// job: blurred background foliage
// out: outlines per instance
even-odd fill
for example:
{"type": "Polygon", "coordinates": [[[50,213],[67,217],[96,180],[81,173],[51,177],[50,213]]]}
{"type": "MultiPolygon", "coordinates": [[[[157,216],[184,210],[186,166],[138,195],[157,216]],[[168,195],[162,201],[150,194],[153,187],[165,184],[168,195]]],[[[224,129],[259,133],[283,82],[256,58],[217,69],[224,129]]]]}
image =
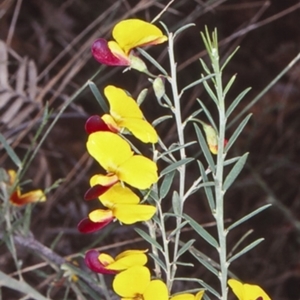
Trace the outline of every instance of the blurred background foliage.
{"type": "MultiPolygon", "coordinates": [[[[117,1],[81,0],[23,0],[3,0],[0,4],[0,60],[9,62],[0,66],[0,130],[18,154],[22,157],[40,123],[43,109],[48,102],[54,117],[66,100],[99,69],[100,65],[90,56],[90,44],[98,37],[111,38],[110,33],[114,24],[120,20],[133,17],[151,21],[170,2],[165,0],[121,0],[117,1]]],[[[233,263],[230,269],[243,280],[260,284],[275,299],[287,300],[300,299],[300,262],[299,258],[300,234],[300,159],[300,64],[298,63],[277,82],[250,110],[254,115],[232,151],[237,155],[250,151],[246,167],[227,195],[226,214],[228,221],[234,220],[267,203],[273,203],[272,207],[260,214],[229,236],[230,248],[247,231],[253,229],[250,239],[265,237],[265,242],[233,263]]],[[[178,78],[180,88],[200,77],[202,71],[198,58],[207,58],[199,33],[207,25],[210,30],[217,26],[219,37],[221,58],[225,59],[237,46],[242,46],[223,73],[225,82],[236,72],[237,79],[227,99],[228,104],[239,93],[248,86],[252,87],[240,106],[240,110],[253,100],[300,51],[300,2],[296,0],[175,0],[161,18],[171,31],[191,22],[196,24],[178,37],[175,47],[179,73],[178,78]]],[[[80,235],[75,226],[92,208],[83,201],[83,196],[89,185],[89,177],[97,171],[98,167],[86,153],[84,123],[89,115],[102,113],[90,90],[86,89],[63,114],[32,163],[25,177],[34,181],[24,189],[48,187],[59,178],[64,178],[63,183],[48,195],[48,202],[34,206],[31,227],[35,239],[64,257],[84,251],[92,246],[110,248],[113,254],[128,247],[143,247],[131,227],[121,226],[111,227],[101,235],[80,235]]],[[[101,71],[94,81],[101,92],[108,83],[127,89],[135,96],[145,87],[150,89],[142,108],[149,121],[166,113],[155,103],[150,84],[145,76],[134,71],[123,74],[121,68],[101,67],[101,71]]],[[[186,212],[203,225],[212,221],[203,195],[198,193],[187,203],[186,212]]],[[[28,282],[43,292],[47,285],[53,284],[52,299],[61,299],[62,284],[55,284],[55,277],[50,276],[43,281],[35,272],[23,274],[28,282]]],[[[200,85],[186,93],[183,105],[183,116],[198,108],[195,98],[200,98],[210,107],[207,96],[200,85]]],[[[9,274],[15,271],[13,261],[5,246],[0,244],[0,263],[2,271],[9,274]]],[[[29,250],[20,246],[19,255],[24,268],[38,263],[42,260],[29,250]]],[[[182,270],[182,274],[204,279],[213,284],[214,279],[202,266],[187,270],[182,270]]],[[[168,69],[166,46],[161,45],[148,50],[155,57],[168,69]]],[[[158,132],[167,144],[172,144],[175,127],[171,126],[158,127],[158,132]]],[[[14,167],[1,147],[0,165],[6,169],[14,167]]],[[[4,289],[4,299],[19,299],[18,294],[4,289]]],[[[210,253],[203,241],[197,241],[196,247],[205,253],[210,253]]],[[[187,231],[182,238],[190,239],[194,233],[187,231]]],[[[84,268],[82,258],[77,258],[77,263],[84,268]]],[[[186,261],[193,261],[192,257],[186,256],[186,261]]],[[[191,126],[190,140],[194,137],[191,126]]],[[[228,129],[228,136],[232,131],[233,127],[228,129]]],[[[189,172],[198,172],[190,168],[189,172]]],[[[213,225],[209,230],[214,231],[213,225]]]]}

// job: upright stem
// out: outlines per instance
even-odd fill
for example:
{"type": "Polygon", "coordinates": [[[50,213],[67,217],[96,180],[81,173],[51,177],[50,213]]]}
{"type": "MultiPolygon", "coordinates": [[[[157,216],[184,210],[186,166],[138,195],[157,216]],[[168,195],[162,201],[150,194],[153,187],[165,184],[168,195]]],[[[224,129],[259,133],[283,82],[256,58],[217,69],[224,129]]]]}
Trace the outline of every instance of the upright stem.
{"type": "MultiPolygon", "coordinates": [[[[169,81],[171,85],[174,107],[173,111],[175,118],[176,124],[179,143],[180,147],[185,144],[184,137],[184,127],[182,123],[181,113],[180,98],[178,91],[177,80],[177,73],[176,69],[177,65],[174,55],[174,37],[172,33],[170,33],[168,38],[170,70],[171,70],[171,76],[169,77],[169,81]]],[[[182,220],[183,207],[184,203],[185,176],[186,169],[185,164],[179,168],[179,185],[180,213],[176,218],[176,223],[177,227],[181,224],[182,220]]],[[[171,290],[174,278],[175,278],[177,266],[176,267],[177,255],[179,249],[180,231],[179,229],[175,236],[174,241],[174,245],[173,264],[171,269],[170,280],[167,284],[169,290],[171,290]]],[[[184,147],[180,149],[180,159],[184,159],[186,156],[185,149],[184,147]]]]}
{"type": "Polygon", "coordinates": [[[215,184],[216,209],[215,216],[217,227],[219,243],[219,251],[220,271],[219,278],[221,286],[221,300],[227,300],[227,282],[228,272],[227,253],[226,238],[227,232],[224,227],[224,202],[223,179],[223,173],[225,157],[224,150],[224,146],[226,123],[225,107],[223,91],[222,78],[222,72],[220,69],[219,60],[219,56],[217,46],[216,36],[214,36],[213,41],[213,47],[211,52],[211,56],[212,64],[215,75],[215,86],[217,94],[218,101],[219,123],[218,149],[216,171],[214,178],[215,184]]]}

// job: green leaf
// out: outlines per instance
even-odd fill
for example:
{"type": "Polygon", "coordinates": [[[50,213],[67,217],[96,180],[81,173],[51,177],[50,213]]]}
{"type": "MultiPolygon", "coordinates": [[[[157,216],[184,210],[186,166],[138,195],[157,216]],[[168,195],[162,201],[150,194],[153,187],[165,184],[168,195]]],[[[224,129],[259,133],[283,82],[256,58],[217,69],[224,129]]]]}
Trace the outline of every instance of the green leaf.
{"type": "Polygon", "coordinates": [[[251,89],[252,88],[248,88],[246,89],[240,93],[230,105],[227,110],[226,113],[226,118],[228,118],[232,112],[233,112],[236,107],[244,97],[251,89]]]}
{"type": "Polygon", "coordinates": [[[167,167],[161,171],[160,175],[162,176],[168,173],[178,169],[179,168],[184,165],[185,165],[194,160],[194,158],[185,158],[172,164],[167,167]]]}
{"type": "Polygon", "coordinates": [[[165,175],[162,183],[160,189],[160,197],[161,199],[165,198],[168,193],[173,182],[174,177],[175,173],[175,169],[174,171],[170,172],[165,175]]]}
{"type": "Polygon", "coordinates": [[[205,114],[207,117],[211,126],[213,127],[216,132],[218,132],[216,125],[209,111],[204,104],[200,99],[197,99],[198,102],[202,108],[205,113],[205,114]]]}
{"type": "Polygon", "coordinates": [[[228,92],[234,82],[236,78],[236,75],[233,75],[229,81],[224,89],[223,93],[224,97],[225,97],[225,96],[228,92]]]}
{"type": "Polygon", "coordinates": [[[216,104],[218,107],[219,103],[219,102],[216,95],[214,93],[208,84],[207,81],[204,81],[203,84],[204,87],[207,92],[211,98],[216,104]]]}
{"type": "Polygon", "coordinates": [[[271,204],[267,204],[253,211],[240,219],[229,226],[227,229],[229,231],[241,224],[253,217],[264,210],[271,206],[271,204]]]}
{"type": "Polygon", "coordinates": [[[191,23],[184,25],[174,32],[173,37],[174,38],[180,33],[189,28],[195,26],[195,25],[194,23],[191,23]]]}
{"type": "MultiPolygon", "coordinates": [[[[200,58],[201,59],[199,59],[202,66],[202,67],[207,74],[211,74],[211,72],[205,62],[200,58]]],[[[213,75],[215,75],[214,73],[213,75]]]]}
{"type": "Polygon", "coordinates": [[[189,223],[189,222],[185,220],[186,221],[184,221],[177,227],[168,235],[168,239],[170,239],[180,230],[189,223]]]}
{"type": "Polygon", "coordinates": [[[89,81],[88,83],[89,87],[91,90],[94,96],[102,109],[104,113],[106,113],[110,110],[109,109],[106,102],[103,97],[99,91],[97,87],[94,83],[95,82],[89,81]]]}
{"type": "Polygon", "coordinates": [[[172,202],[173,212],[174,212],[176,216],[180,216],[181,214],[181,200],[177,191],[174,191],[173,194],[172,198],[172,202]]]}
{"type": "Polygon", "coordinates": [[[198,253],[196,252],[192,250],[193,251],[189,251],[201,264],[211,272],[218,277],[219,275],[219,273],[217,269],[212,266],[209,260],[210,259],[207,259],[203,258],[196,254],[198,253]]]}
{"type": "Polygon", "coordinates": [[[225,152],[228,152],[229,150],[245,127],[249,120],[252,115],[253,114],[248,114],[244,119],[239,125],[230,138],[228,142],[225,147],[225,152]]]}
{"type": "Polygon", "coordinates": [[[195,129],[198,141],[201,148],[208,164],[213,173],[215,173],[215,164],[211,153],[209,149],[206,141],[200,129],[197,125],[198,124],[194,124],[195,129]]]}
{"type": "Polygon", "coordinates": [[[161,71],[163,75],[168,76],[168,74],[166,70],[151,56],[144,50],[141,48],[134,48],[138,50],[138,52],[142,54],[142,56],[143,56],[153,65],[159,70],[161,71]]]}
{"type": "Polygon", "coordinates": [[[209,79],[214,76],[214,74],[210,74],[204,77],[201,77],[201,78],[189,84],[182,89],[180,93],[181,94],[187,90],[209,79]]]}
{"type": "Polygon", "coordinates": [[[195,241],[195,239],[192,239],[190,240],[184,244],[185,245],[181,247],[178,252],[176,258],[176,260],[187,251],[188,251],[195,241]]]}
{"type": "MultiPolygon", "coordinates": [[[[204,189],[208,202],[209,205],[212,212],[215,211],[215,206],[216,208],[214,196],[212,190],[212,189],[210,186],[204,185],[204,189]]],[[[197,161],[199,167],[203,182],[206,183],[210,183],[205,171],[205,170],[201,162],[197,160],[197,161]]],[[[214,186],[214,183],[211,184],[214,186]]]]}
{"type": "Polygon", "coordinates": [[[244,248],[239,252],[234,255],[229,259],[228,260],[227,262],[230,263],[237,259],[238,258],[252,249],[262,242],[264,239],[265,238],[262,238],[258,239],[250,244],[244,248]]]}
{"type": "Polygon", "coordinates": [[[0,272],[0,286],[4,286],[9,288],[20,292],[23,293],[31,298],[41,300],[49,300],[49,299],[45,297],[28,284],[24,281],[19,281],[7,275],[1,271],[0,272]]]}
{"type": "Polygon", "coordinates": [[[159,124],[163,122],[168,119],[173,118],[173,116],[171,115],[167,115],[160,117],[153,121],[152,124],[155,128],[158,124],[159,124]]]}
{"type": "Polygon", "coordinates": [[[226,66],[231,59],[239,49],[239,46],[229,55],[224,63],[221,68],[221,71],[223,71],[226,66]]]}
{"type": "Polygon", "coordinates": [[[167,270],[166,266],[161,259],[152,253],[149,253],[149,256],[158,263],[159,266],[166,272],[167,272],[167,270]]]}
{"type": "Polygon", "coordinates": [[[189,216],[185,214],[184,215],[184,216],[189,222],[192,228],[205,240],[211,245],[215,248],[218,249],[219,246],[218,243],[214,237],[209,233],[199,224],[189,216]]]}
{"type": "Polygon", "coordinates": [[[163,252],[163,250],[160,244],[149,235],[145,232],[142,230],[138,228],[134,228],[135,231],[145,240],[152,245],[158,249],[162,252],[163,252]]]}
{"type": "Polygon", "coordinates": [[[173,145],[169,147],[169,150],[165,151],[160,155],[162,156],[158,156],[159,158],[167,155],[174,152],[179,150],[183,148],[185,148],[196,143],[196,141],[192,141],[183,145],[177,146],[175,146],[173,145]]]}
{"type": "Polygon", "coordinates": [[[227,176],[224,182],[223,189],[225,191],[228,189],[235,180],[243,168],[249,153],[245,153],[244,155],[239,158],[239,159],[235,164],[227,176]]]}
{"type": "Polygon", "coordinates": [[[22,162],[21,161],[15,152],[12,148],[8,143],[4,136],[0,133],[0,142],[3,146],[9,156],[18,168],[20,168],[22,166],[22,162]]]}

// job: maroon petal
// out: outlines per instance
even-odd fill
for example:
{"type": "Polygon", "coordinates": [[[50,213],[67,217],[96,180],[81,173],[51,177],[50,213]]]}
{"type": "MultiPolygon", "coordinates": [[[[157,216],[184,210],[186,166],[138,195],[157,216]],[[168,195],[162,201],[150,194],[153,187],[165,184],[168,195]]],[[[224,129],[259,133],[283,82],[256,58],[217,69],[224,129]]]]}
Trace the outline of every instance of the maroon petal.
{"type": "Polygon", "coordinates": [[[89,117],[85,124],[85,129],[88,134],[90,134],[99,131],[111,131],[104,121],[103,121],[101,117],[97,115],[92,115],[94,116],[89,117]]]}
{"type": "Polygon", "coordinates": [[[110,223],[113,219],[113,217],[110,219],[106,220],[102,222],[93,222],[88,218],[81,220],[77,226],[78,231],[82,233],[91,233],[99,230],[103,228],[110,223]]]}
{"type": "Polygon", "coordinates": [[[88,267],[89,268],[93,271],[98,273],[105,274],[116,274],[119,272],[115,271],[106,269],[104,265],[98,260],[99,253],[97,250],[93,249],[92,249],[85,253],[85,262],[88,267]]]}
{"type": "Polygon", "coordinates": [[[129,66],[130,62],[124,58],[118,57],[114,55],[111,51],[108,46],[108,42],[104,39],[100,39],[96,40],[93,44],[91,49],[93,57],[100,63],[107,65],[114,66],[129,66]]]}
{"type": "Polygon", "coordinates": [[[114,183],[112,185],[104,186],[100,185],[96,185],[87,190],[87,191],[84,196],[84,199],[87,200],[91,200],[97,198],[103,194],[108,190],[109,190],[114,183]]]}

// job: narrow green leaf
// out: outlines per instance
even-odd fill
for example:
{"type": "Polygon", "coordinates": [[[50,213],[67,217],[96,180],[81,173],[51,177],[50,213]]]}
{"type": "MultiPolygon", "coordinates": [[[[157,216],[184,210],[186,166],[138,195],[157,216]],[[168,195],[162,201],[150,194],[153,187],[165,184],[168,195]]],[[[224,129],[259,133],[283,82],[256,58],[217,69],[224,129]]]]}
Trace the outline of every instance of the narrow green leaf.
{"type": "Polygon", "coordinates": [[[158,124],[159,124],[163,122],[168,119],[173,118],[173,116],[171,115],[167,115],[160,117],[153,121],[152,124],[155,128],[158,124]]]}
{"type": "Polygon", "coordinates": [[[4,136],[0,133],[0,144],[2,144],[7,153],[12,160],[19,169],[22,165],[22,163],[21,161],[15,152],[12,148],[8,143],[4,136]]]}
{"type": "Polygon", "coordinates": [[[89,81],[88,83],[89,87],[91,90],[94,96],[102,109],[104,113],[106,113],[110,110],[109,109],[106,102],[103,97],[99,91],[97,87],[94,83],[95,82],[89,81]]]}
{"type": "Polygon", "coordinates": [[[221,71],[223,71],[226,66],[231,59],[239,49],[239,46],[229,55],[224,63],[221,68],[221,71]]]}
{"type": "Polygon", "coordinates": [[[216,74],[210,74],[204,77],[201,77],[201,78],[189,84],[182,89],[180,94],[181,94],[187,90],[209,79],[215,75],[216,74]]]}
{"type": "Polygon", "coordinates": [[[179,150],[183,148],[185,148],[196,143],[196,141],[192,141],[183,145],[177,146],[171,146],[169,149],[169,150],[163,152],[161,156],[158,157],[162,157],[174,152],[179,150]]]}
{"type": "Polygon", "coordinates": [[[216,96],[208,84],[207,81],[204,81],[203,84],[204,87],[207,92],[211,98],[216,104],[218,107],[219,103],[219,102],[216,96]]]}
{"type": "Polygon", "coordinates": [[[202,66],[202,67],[207,74],[211,74],[211,72],[205,62],[200,58],[201,59],[199,59],[202,66]]]}
{"type": "Polygon", "coordinates": [[[258,239],[250,244],[244,248],[239,252],[231,257],[227,262],[230,263],[237,259],[238,258],[252,249],[262,242],[264,239],[265,238],[262,238],[258,239]]]}
{"type": "Polygon", "coordinates": [[[198,141],[201,148],[208,164],[213,173],[215,173],[215,164],[211,153],[209,149],[206,141],[200,129],[197,125],[198,124],[194,124],[195,129],[198,141]]]}
{"type": "Polygon", "coordinates": [[[162,252],[163,252],[163,250],[160,244],[145,232],[142,230],[138,228],[134,228],[134,229],[141,237],[152,245],[154,246],[162,252]]]}
{"type": "Polygon", "coordinates": [[[227,143],[225,148],[225,152],[228,152],[229,150],[232,146],[240,134],[243,130],[252,115],[253,114],[248,114],[244,119],[239,125],[234,132],[227,143]]]}
{"type": "Polygon", "coordinates": [[[139,53],[143,56],[152,64],[159,70],[161,71],[163,75],[168,76],[168,74],[166,70],[151,56],[144,50],[141,48],[134,48],[137,49],[139,53]]]}
{"type": "Polygon", "coordinates": [[[195,26],[195,25],[194,23],[191,23],[187,24],[181,27],[177,30],[174,32],[173,37],[174,38],[180,33],[189,28],[195,26]]]}
{"type": "Polygon", "coordinates": [[[152,253],[149,253],[149,256],[153,258],[152,259],[156,261],[161,268],[166,272],[167,272],[167,270],[166,266],[161,259],[152,253]]]}
{"type": "Polygon", "coordinates": [[[190,162],[194,160],[194,158],[185,158],[172,164],[167,167],[161,171],[160,175],[162,176],[168,173],[178,169],[179,168],[184,165],[189,163],[190,162]]]}
{"type": "Polygon", "coordinates": [[[176,216],[180,216],[181,214],[181,200],[177,191],[174,191],[172,197],[172,204],[173,212],[174,212],[176,216]]]}
{"type": "Polygon", "coordinates": [[[189,223],[189,222],[185,220],[186,221],[184,221],[177,227],[168,235],[168,239],[170,239],[180,230],[189,223]]]}
{"type": "Polygon", "coordinates": [[[175,169],[174,171],[170,172],[165,175],[162,183],[160,189],[160,198],[163,199],[165,198],[168,193],[173,182],[174,177],[175,173],[175,169]]]}
{"type": "Polygon", "coordinates": [[[209,121],[210,125],[214,128],[216,132],[218,132],[217,127],[209,111],[204,104],[200,99],[197,99],[198,102],[202,108],[209,121]]]}
{"type": "Polygon", "coordinates": [[[248,88],[246,89],[240,93],[230,105],[227,110],[226,113],[226,118],[228,118],[232,112],[233,112],[236,107],[244,97],[251,89],[252,88],[248,88]]]}
{"type": "Polygon", "coordinates": [[[229,231],[241,224],[258,214],[264,210],[271,206],[271,204],[267,204],[253,211],[240,219],[229,226],[227,229],[229,231]]]}
{"type": "Polygon", "coordinates": [[[4,286],[9,288],[20,292],[25,294],[25,295],[30,297],[34,299],[43,300],[49,300],[49,299],[45,297],[28,284],[24,281],[19,281],[7,275],[1,271],[0,272],[0,286],[4,286]]]}
{"type": "Polygon", "coordinates": [[[192,239],[190,240],[184,244],[185,245],[181,247],[178,252],[176,258],[176,260],[187,251],[188,251],[195,241],[195,239],[192,239]]]}
{"type": "Polygon", "coordinates": [[[233,75],[225,87],[223,92],[224,98],[225,96],[228,92],[230,89],[236,78],[236,75],[233,75]]]}
{"type": "Polygon", "coordinates": [[[223,189],[225,191],[228,189],[235,180],[243,168],[249,153],[245,153],[244,155],[239,158],[239,159],[235,164],[227,176],[224,182],[223,189]]]}
{"type": "Polygon", "coordinates": [[[211,245],[215,248],[218,249],[219,246],[218,243],[214,237],[209,233],[199,224],[189,216],[185,214],[184,215],[184,216],[189,222],[192,228],[205,240],[211,245]]]}
{"type": "Polygon", "coordinates": [[[190,121],[192,121],[197,115],[203,111],[203,109],[201,108],[195,111],[184,121],[185,125],[190,121]]]}
{"type": "Polygon", "coordinates": [[[177,261],[175,262],[174,263],[174,264],[187,267],[194,267],[194,264],[190,263],[183,262],[177,261]]]}
{"type": "Polygon", "coordinates": [[[218,277],[219,275],[219,273],[217,269],[213,267],[208,259],[205,259],[196,254],[196,252],[192,251],[189,252],[206,268],[211,272],[218,277]]]}
{"type": "MultiPolygon", "coordinates": [[[[213,189],[209,186],[205,186],[204,184],[204,189],[208,202],[209,205],[212,212],[215,211],[215,206],[216,208],[214,196],[212,190],[213,189]]],[[[197,160],[198,165],[199,167],[203,182],[206,183],[210,183],[205,171],[205,170],[201,162],[197,160]]],[[[211,184],[214,186],[214,183],[211,184]]]]}

